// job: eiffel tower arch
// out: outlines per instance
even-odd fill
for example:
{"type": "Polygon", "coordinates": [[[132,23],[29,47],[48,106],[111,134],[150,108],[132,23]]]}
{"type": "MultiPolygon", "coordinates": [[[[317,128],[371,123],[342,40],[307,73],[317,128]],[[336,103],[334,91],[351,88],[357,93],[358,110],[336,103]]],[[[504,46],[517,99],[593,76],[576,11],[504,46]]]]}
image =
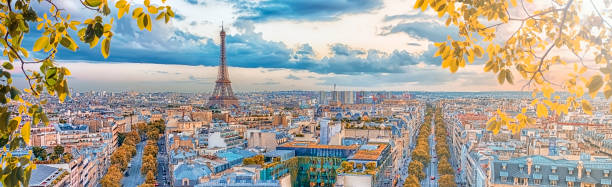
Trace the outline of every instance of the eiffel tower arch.
{"type": "Polygon", "coordinates": [[[225,38],[226,35],[223,26],[220,35],[221,40],[220,45],[220,61],[217,80],[216,79],[216,84],[213,92],[208,102],[207,106],[216,106],[222,108],[232,107],[230,106],[239,107],[239,102],[237,98],[234,94],[231,86],[231,82],[229,78],[229,74],[226,61],[225,38]]]}

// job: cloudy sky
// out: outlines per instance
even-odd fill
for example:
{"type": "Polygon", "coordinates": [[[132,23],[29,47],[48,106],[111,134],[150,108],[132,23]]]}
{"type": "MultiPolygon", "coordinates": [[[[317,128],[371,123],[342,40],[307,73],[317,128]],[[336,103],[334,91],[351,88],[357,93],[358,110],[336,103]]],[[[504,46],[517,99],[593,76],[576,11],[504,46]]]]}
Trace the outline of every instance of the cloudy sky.
{"type": "MultiPolygon", "coordinates": [[[[448,35],[455,36],[456,28],[448,28],[441,24],[442,20],[428,12],[413,10],[414,0],[265,0],[261,1],[245,0],[168,0],[178,16],[169,23],[155,22],[152,32],[138,30],[135,22],[127,16],[115,22],[113,28],[115,34],[111,46],[111,56],[107,59],[102,58],[99,47],[91,49],[82,44],[77,52],[61,50],[57,58],[59,64],[69,67],[73,73],[69,82],[72,88],[80,91],[93,90],[111,90],[208,92],[213,89],[219,57],[219,32],[223,23],[227,32],[227,57],[234,91],[288,90],[330,90],[335,83],[339,90],[471,91],[516,90],[516,86],[497,86],[494,75],[482,72],[482,64],[470,65],[454,74],[440,67],[440,58],[432,58],[434,51],[433,42],[444,41],[448,35]]],[[[75,12],[73,18],[92,16],[76,1],[59,1],[67,11],[75,12]]],[[[34,42],[35,38],[26,38],[24,42],[34,42]]]]}

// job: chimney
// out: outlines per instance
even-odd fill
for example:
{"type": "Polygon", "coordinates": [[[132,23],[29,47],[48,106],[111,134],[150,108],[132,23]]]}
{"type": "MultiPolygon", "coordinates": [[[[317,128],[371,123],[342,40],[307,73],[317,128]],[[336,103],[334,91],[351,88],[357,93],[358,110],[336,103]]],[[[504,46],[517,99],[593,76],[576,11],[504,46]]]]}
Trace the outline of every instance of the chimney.
{"type": "Polygon", "coordinates": [[[531,173],[532,159],[533,158],[527,158],[527,172],[529,176],[531,173]]]}
{"type": "Polygon", "coordinates": [[[577,172],[578,179],[581,179],[582,177],[583,162],[582,161],[578,161],[577,172]]]}

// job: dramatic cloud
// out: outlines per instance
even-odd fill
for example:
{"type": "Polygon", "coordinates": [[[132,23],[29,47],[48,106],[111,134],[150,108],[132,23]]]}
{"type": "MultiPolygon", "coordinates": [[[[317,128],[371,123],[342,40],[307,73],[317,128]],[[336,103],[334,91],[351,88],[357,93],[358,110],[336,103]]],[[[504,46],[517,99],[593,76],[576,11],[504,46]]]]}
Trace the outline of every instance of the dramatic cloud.
{"type": "Polygon", "coordinates": [[[240,17],[240,19],[250,20],[258,22],[273,20],[286,20],[309,21],[329,21],[338,19],[338,16],[345,14],[365,13],[381,7],[383,3],[382,0],[354,0],[350,1],[344,0],[299,0],[295,1],[279,0],[266,0],[258,2],[254,2],[241,0],[236,0],[236,6],[244,16],[240,17]]]}
{"type": "Polygon", "coordinates": [[[289,74],[286,78],[286,79],[295,80],[300,80],[302,79],[292,74],[289,74]]]}
{"type": "Polygon", "coordinates": [[[447,27],[436,22],[424,22],[419,21],[415,22],[405,22],[390,26],[384,28],[384,32],[383,35],[386,35],[398,33],[404,33],[416,38],[421,39],[425,39],[434,42],[441,42],[447,40],[447,36],[451,36],[453,38],[457,38],[458,36],[456,27],[447,27]]]}
{"type": "MultiPolygon", "coordinates": [[[[151,32],[139,30],[134,19],[115,19],[113,27],[114,34],[111,46],[111,55],[107,60],[102,57],[99,46],[92,48],[78,40],[79,50],[74,52],[61,48],[56,58],[60,64],[67,62],[88,62],[69,64],[76,71],[88,71],[75,77],[70,81],[89,89],[104,88],[119,85],[118,89],[131,86],[138,90],[147,90],[151,87],[164,86],[171,90],[196,91],[209,91],[214,84],[219,57],[219,32],[222,21],[228,33],[226,41],[228,63],[231,69],[232,80],[245,90],[322,89],[334,83],[345,87],[369,89],[388,89],[401,90],[409,86],[426,89],[430,86],[450,86],[454,89],[460,85],[468,85],[484,79],[484,75],[475,76],[476,71],[454,73],[455,77],[439,67],[441,59],[432,57],[436,49],[431,42],[446,41],[447,34],[456,37],[456,28],[446,28],[436,16],[409,8],[415,2],[391,0],[298,0],[294,1],[272,0],[251,1],[247,0],[181,0],[168,2],[176,11],[176,17],[167,24],[156,21],[151,32]],[[131,75],[134,70],[148,69],[131,75]],[[130,67],[119,73],[114,70],[130,67]],[[86,77],[97,74],[95,79],[86,77]],[[112,75],[113,79],[106,78],[112,75]]],[[[62,2],[69,10],[74,11],[73,17],[85,19],[94,15],[78,9],[80,3],[62,2]]],[[[29,37],[24,38],[24,47],[29,48],[42,33],[32,26],[29,37]]],[[[31,55],[39,58],[45,56],[40,51],[31,55]]],[[[42,10],[49,7],[37,7],[42,10]]]]}
{"type": "Polygon", "coordinates": [[[186,0],[184,1],[192,5],[197,5],[198,3],[198,1],[196,0],[186,0]]]}
{"type": "MultiPolygon", "coordinates": [[[[355,49],[345,44],[336,43],[329,46],[331,53],[321,58],[317,58],[313,49],[309,44],[303,44],[295,48],[290,48],[282,42],[269,41],[264,39],[260,33],[256,33],[249,29],[249,23],[237,26],[245,32],[227,35],[226,41],[228,65],[235,67],[256,68],[283,68],[309,71],[319,73],[351,74],[372,73],[398,73],[403,72],[403,66],[416,64],[422,61],[429,63],[435,60],[424,58],[418,54],[414,54],[404,50],[398,50],[388,53],[373,49],[355,49]]],[[[163,64],[197,65],[216,66],[219,62],[219,46],[212,39],[199,36],[161,24],[151,32],[139,32],[133,22],[128,19],[117,20],[115,28],[115,36],[111,45],[111,56],[105,60],[100,53],[99,46],[91,49],[84,44],[79,42],[80,47],[76,53],[62,49],[57,58],[61,60],[78,60],[124,62],[137,62],[163,64]]]]}

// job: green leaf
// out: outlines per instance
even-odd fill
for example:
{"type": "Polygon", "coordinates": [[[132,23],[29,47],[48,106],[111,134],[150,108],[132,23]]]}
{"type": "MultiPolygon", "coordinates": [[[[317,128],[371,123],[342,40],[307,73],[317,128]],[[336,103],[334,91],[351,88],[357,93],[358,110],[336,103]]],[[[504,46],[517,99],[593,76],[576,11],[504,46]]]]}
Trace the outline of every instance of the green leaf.
{"type": "Polygon", "coordinates": [[[19,89],[15,88],[16,87],[11,87],[10,92],[11,98],[12,100],[16,100],[19,97],[20,93],[19,89]]]}
{"type": "Polygon", "coordinates": [[[45,36],[43,36],[39,38],[35,43],[32,51],[37,52],[35,51],[39,51],[46,47],[48,44],[49,46],[49,37],[45,36]]]}
{"type": "Polygon", "coordinates": [[[15,137],[17,138],[13,138],[12,141],[11,141],[9,146],[11,151],[12,151],[20,147],[22,140],[22,138],[20,137],[15,137]]]}
{"type": "Polygon", "coordinates": [[[60,44],[65,47],[73,51],[76,51],[77,47],[78,47],[74,41],[69,37],[62,37],[61,41],[60,39],[60,44]]]}
{"type": "Polygon", "coordinates": [[[506,78],[506,71],[502,70],[498,75],[498,80],[499,84],[503,84],[506,78]]]}
{"type": "Polygon", "coordinates": [[[105,15],[109,15],[111,12],[110,7],[109,9],[108,4],[105,4],[103,8],[103,14],[105,15]]]}
{"type": "Polygon", "coordinates": [[[17,116],[19,117],[16,117],[10,120],[8,128],[9,132],[14,132],[17,128],[21,120],[21,117],[17,116]]]}
{"type": "Polygon", "coordinates": [[[8,138],[5,134],[4,136],[0,137],[0,147],[4,147],[8,142],[9,139],[8,138]]]}
{"type": "Polygon", "coordinates": [[[101,46],[101,50],[102,54],[104,57],[104,58],[108,58],[110,51],[110,40],[109,38],[105,38],[102,42],[101,46]]]}
{"type": "Polygon", "coordinates": [[[86,43],[89,43],[93,41],[95,37],[94,29],[92,24],[89,24],[86,29],[84,34],[84,38],[83,38],[86,43]]]}
{"type": "Polygon", "coordinates": [[[98,7],[102,2],[102,0],[86,0],[85,3],[89,6],[94,7],[98,7]]]}
{"type": "Polygon", "coordinates": [[[4,132],[3,133],[3,134],[7,134],[8,132],[8,126],[9,122],[10,112],[6,111],[9,109],[6,107],[1,107],[0,110],[0,131],[4,132]]]}
{"type": "Polygon", "coordinates": [[[508,69],[504,70],[507,72],[505,73],[506,79],[509,84],[513,84],[513,77],[512,72],[508,69]]]}
{"type": "Polygon", "coordinates": [[[590,83],[586,86],[588,87],[590,96],[593,98],[597,95],[598,90],[603,86],[603,79],[601,75],[594,75],[589,82],[590,83]]]}
{"type": "Polygon", "coordinates": [[[11,70],[14,68],[12,64],[13,63],[8,62],[4,62],[2,66],[3,66],[4,69],[11,70]]]}
{"type": "Polygon", "coordinates": [[[94,32],[95,34],[98,38],[101,37],[104,31],[104,28],[102,24],[100,23],[96,23],[94,27],[94,32]]]}

